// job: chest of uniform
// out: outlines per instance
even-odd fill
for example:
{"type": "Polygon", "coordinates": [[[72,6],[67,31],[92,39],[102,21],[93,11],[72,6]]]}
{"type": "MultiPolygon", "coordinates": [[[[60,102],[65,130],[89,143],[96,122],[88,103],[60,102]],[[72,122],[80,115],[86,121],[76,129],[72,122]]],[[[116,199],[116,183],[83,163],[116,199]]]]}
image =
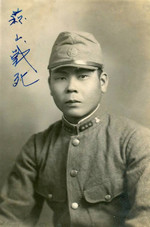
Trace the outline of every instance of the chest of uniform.
{"type": "Polygon", "coordinates": [[[38,179],[36,188],[38,193],[42,195],[47,199],[53,201],[66,201],[68,191],[76,191],[76,197],[85,197],[89,202],[96,201],[110,201],[115,196],[123,192],[125,186],[124,177],[125,167],[121,158],[119,147],[119,143],[110,140],[109,145],[107,137],[98,133],[92,133],[83,134],[76,136],[68,136],[67,139],[60,139],[53,144],[53,146],[50,146],[47,152],[47,157],[46,161],[45,166],[41,166],[41,170],[38,179]]]}

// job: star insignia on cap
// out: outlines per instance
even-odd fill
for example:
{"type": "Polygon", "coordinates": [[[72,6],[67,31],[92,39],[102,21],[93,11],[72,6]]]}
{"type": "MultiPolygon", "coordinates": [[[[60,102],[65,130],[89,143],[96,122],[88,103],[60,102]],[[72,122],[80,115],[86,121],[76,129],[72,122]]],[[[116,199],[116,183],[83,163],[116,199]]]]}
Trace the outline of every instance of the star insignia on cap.
{"type": "Polygon", "coordinates": [[[67,53],[69,57],[75,57],[78,53],[78,49],[74,47],[70,47],[69,49],[68,47],[67,53]]]}

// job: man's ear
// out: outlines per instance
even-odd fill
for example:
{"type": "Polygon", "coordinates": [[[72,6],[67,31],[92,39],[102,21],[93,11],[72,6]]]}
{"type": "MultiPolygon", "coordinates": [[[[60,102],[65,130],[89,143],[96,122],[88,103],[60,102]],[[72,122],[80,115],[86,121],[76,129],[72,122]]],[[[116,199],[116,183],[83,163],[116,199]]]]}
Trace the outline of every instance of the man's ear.
{"type": "Polygon", "coordinates": [[[53,95],[50,84],[49,83],[50,94],[52,97],[53,95]]]}
{"type": "Polygon", "coordinates": [[[107,90],[107,88],[109,80],[108,75],[104,72],[102,72],[100,76],[100,84],[102,93],[105,93],[107,90]]]}
{"type": "Polygon", "coordinates": [[[51,79],[50,76],[52,75],[49,75],[48,79],[48,83],[50,91],[50,95],[53,96],[52,93],[50,80],[51,79]]]}

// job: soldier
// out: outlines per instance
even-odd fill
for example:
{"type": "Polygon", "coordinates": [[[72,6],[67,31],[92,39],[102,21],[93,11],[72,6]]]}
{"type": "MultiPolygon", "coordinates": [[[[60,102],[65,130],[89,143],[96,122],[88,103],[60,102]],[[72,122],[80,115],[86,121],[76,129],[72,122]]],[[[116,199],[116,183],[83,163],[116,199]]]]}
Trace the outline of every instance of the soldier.
{"type": "Polygon", "coordinates": [[[57,107],[63,112],[63,119],[53,124],[44,131],[34,135],[30,138],[21,151],[7,181],[2,190],[1,197],[0,214],[1,225],[6,226],[13,223],[19,224],[19,226],[35,226],[40,214],[44,200],[54,212],[53,222],[55,227],[150,227],[150,221],[150,131],[134,122],[123,117],[119,117],[103,112],[100,103],[102,95],[106,92],[108,83],[108,76],[103,70],[103,64],[101,48],[99,44],[92,34],[84,32],[61,32],[53,46],[48,67],[50,75],[48,80],[52,96],[57,107]]]}

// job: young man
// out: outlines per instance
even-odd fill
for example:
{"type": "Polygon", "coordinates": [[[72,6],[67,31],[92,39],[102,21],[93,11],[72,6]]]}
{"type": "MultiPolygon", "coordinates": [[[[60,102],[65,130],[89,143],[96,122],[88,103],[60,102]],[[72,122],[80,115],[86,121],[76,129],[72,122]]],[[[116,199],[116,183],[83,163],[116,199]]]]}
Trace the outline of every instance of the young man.
{"type": "Polygon", "coordinates": [[[103,63],[100,45],[91,34],[83,32],[63,32],[58,37],[53,47],[48,68],[50,73],[49,80],[49,84],[52,96],[58,108],[63,112],[63,116],[62,120],[55,123],[43,132],[33,135],[23,148],[9,177],[2,190],[1,197],[0,216],[2,226],[9,226],[9,223],[19,223],[19,226],[35,226],[42,208],[43,202],[46,200],[49,206],[54,212],[53,222],[56,227],[144,227],[150,226],[150,131],[144,128],[132,121],[121,117],[117,118],[106,113],[102,113],[102,108],[100,104],[102,94],[106,92],[108,83],[108,76],[103,70],[103,63]]]}

